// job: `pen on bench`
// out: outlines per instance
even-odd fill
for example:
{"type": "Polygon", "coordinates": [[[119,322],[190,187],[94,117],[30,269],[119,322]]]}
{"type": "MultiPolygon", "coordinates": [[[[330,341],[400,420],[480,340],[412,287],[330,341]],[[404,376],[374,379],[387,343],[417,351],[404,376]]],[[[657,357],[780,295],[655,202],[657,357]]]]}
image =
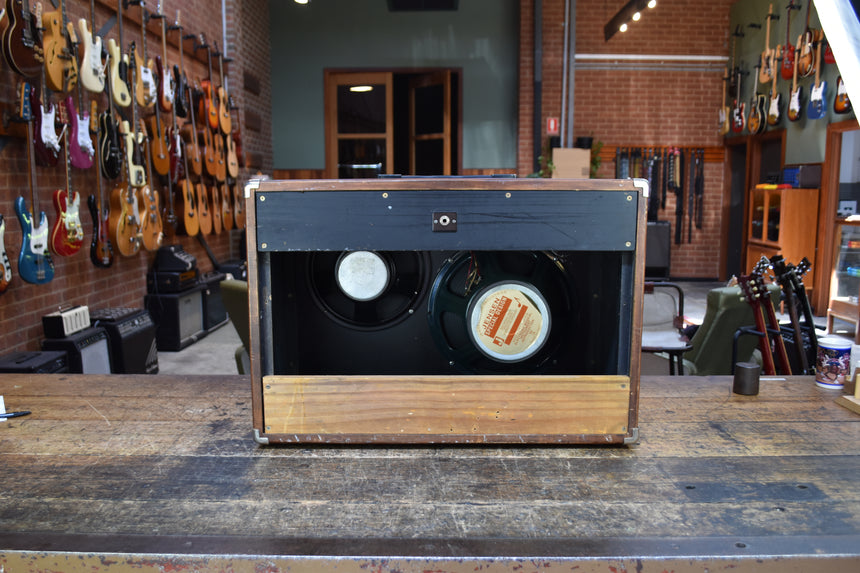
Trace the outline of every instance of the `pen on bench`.
{"type": "Polygon", "coordinates": [[[14,412],[0,413],[0,418],[11,418],[29,415],[32,412],[28,411],[21,411],[17,412],[14,412]]]}

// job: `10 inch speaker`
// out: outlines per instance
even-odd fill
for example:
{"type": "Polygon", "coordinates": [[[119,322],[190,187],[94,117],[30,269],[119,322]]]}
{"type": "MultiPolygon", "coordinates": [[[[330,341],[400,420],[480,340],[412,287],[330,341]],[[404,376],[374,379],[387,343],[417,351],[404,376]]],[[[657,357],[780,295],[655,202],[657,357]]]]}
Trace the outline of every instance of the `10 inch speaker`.
{"type": "Polygon", "coordinates": [[[628,181],[514,180],[449,178],[326,182],[263,182],[253,193],[255,211],[249,237],[249,272],[255,388],[255,426],[260,442],[472,442],[621,443],[635,441],[639,367],[640,292],[644,273],[644,218],[647,183],[628,181]]]}

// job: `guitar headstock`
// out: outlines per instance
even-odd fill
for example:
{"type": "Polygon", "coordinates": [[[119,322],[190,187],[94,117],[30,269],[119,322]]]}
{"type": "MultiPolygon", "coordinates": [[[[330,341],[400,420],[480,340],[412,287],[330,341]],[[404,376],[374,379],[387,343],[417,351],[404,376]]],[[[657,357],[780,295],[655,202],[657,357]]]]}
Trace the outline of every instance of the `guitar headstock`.
{"type": "Polygon", "coordinates": [[[803,257],[799,264],[797,265],[796,270],[796,274],[799,281],[801,281],[803,277],[811,268],[811,263],[807,257],[803,257]]]}
{"type": "Polygon", "coordinates": [[[744,295],[744,299],[751,304],[758,304],[761,300],[766,300],[769,295],[762,276],[754,273],[747,275],[737,275],[737,282],[744,295]]]}

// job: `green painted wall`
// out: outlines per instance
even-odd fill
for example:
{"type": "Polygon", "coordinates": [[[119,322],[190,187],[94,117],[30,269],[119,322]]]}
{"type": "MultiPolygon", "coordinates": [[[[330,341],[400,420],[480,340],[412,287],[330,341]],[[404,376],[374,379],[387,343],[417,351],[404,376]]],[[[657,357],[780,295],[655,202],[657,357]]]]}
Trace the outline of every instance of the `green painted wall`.
{"type": "Polygon", "coordinates": [[[386,0],[312,0],[306,5],[299,5],[291,0],[271,0],[269,4],[272,55],[273,127],[273,152],[275,168],[320,169],[325,166],[324,131],[323,70],[327,68],[397,68],[454,67],[462,69],[463,168],[516,168],[517,122],[519,3],[514,0],[461,0],[457,12],[388,12],[386,0]]]}
{"type": "MultiPolygon", "coordinates": [[[[778,79],[778,86],[784,105],[784,117],[781,125],[773,127],[768,126],[768,130],[786,129],[785,164],[819,163],[824,161],[826,140],[826,128],[829,123],[854,118],[854,113],[841,115],[833,112],[833,104],[839,72],[837,64],[826,64],[820,77],[827,82],[826,95],[828,114],[823,118],[811,121],[807,116],[807,107],[810,90],[815,82],[814,74],[807,78],[798,78],[798,83],[803,89],[803,111],[801,119],[795,123],[787,119],[787,106],[792,85],[790,80],[778,79]]],[[[757,71],[755,67],[765,46],[768,6],[773,3],[774,14],[779,15],[779,20],[774,20],[771,25],[771,46],[784,43],[786,36],[786,8],[790,0],[744,0],[735,3],[731,10],[731,32],[735,31],[739,24],[744,37],[736,40],[735,57],[740,66],[751,73],[742,80],[742,101],[747,102],[747,112],[754,87],[753,78],[757,71]],[[760,30],[748,26],[753,23],[762,25],[760,30]]],[[[792,11],[789,36],[794,44],[806,25],[806,1],[795,0],[795,4],[801,4],[804,8],[792,11]]],[[[810,28],[821,29],[813,3],[809,21],[810,28]]],[[[771,83],[758,88],[759,93],[770,93],[771,83]]],[[[727,104],[731,105],[734,94],[730,94],[727,104]]]]}

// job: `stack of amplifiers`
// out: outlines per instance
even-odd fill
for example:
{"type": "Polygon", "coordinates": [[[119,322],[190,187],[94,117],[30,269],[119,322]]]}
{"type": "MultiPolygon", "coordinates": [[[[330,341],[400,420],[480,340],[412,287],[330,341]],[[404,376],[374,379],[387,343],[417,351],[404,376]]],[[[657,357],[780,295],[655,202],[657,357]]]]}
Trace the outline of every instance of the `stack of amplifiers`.
{"type": "Polygon", "coordinates": [[[144,374],[158,374],[158,359],[155,335],[156,327],[148,311],[141,309],[119,307],[93,310],[90,315],[93,325],[104,327],[110,340],[112,372],[127,374],[137,373],[144,374]]]}
{"type": "Polygon", "coordinates": [[[256,208],[247,210],[253,413],[255,435],[258,443],[634,443],[638,437],[638,401],[647,182],[636,180],[495,179],[402,179],[251,182],[245,190],[256,208]]]}

